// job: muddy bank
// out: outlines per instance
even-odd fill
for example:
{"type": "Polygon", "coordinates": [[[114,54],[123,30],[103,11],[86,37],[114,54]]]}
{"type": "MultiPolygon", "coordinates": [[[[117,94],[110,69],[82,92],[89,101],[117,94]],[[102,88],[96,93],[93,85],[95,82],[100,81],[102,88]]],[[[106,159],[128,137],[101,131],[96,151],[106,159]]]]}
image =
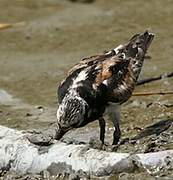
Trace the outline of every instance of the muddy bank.
{"type": "MultiPolygon", "coordinates": [[[[173,41],[172,21],[173,11],[173,6],[170,0],[145,2],[142,0],[137,1],[132,0],[128,1],[112,1],[96,0],[92,3],[84,3],[56,0],[50,0],[24,1],[14,0],[13,7],[10,2],[5,0],[1,0],[0,5],[0,22],[26,22],[20,26],[0,32],[0,90],[1,88],[0,99],[2,100],[5,90],[5,100],[1,101],[0,105],[0,124],[19,129],[29,129],[46,127],[51,123],[56,121],[57,98],[56,91],[57,86],[60,81],[65,75],[68,69],[82,58],[88,56],[116,47],[119,44],[126,41],[132,34],[142,31],[147,28],[151,28],[156,34],[156,38],[149,53],[152,59],[146,59],[141,76],[142,78],[158,75],[164,72],[172,71],[173,63],[172,59],[173,41]],[[15,99],[9,102],[9,96],[15,99]]],[[[137,97],[133,97],[122,107],[121,120],[122,138],[133,137],[145,127],[168,117],[173,117],[172,106],[166,107],[165,104],[172,105],[173,101],[172,95],[159,96],[137,97]]],[[[143,151],[151,143],[156,142],[156,151],[160,150],[164,148],[169,149],[173,148],[171,140],[164,143],[162,141],[167,135],[163,134],[160,139],[154,135],[138,142],[134,145],[128,144],[122,146],[118,151],[120,152],[143,151]]],[[[91,137],[99,137],[99,133],[98,122],[94,122],[84,128],[78,129],[68,133],[66,137],[71,137],[80,141],[89,142],[91,137]]],[[[173,79],[169,78],[136,88],[137,92],[151,90],[168,90],[172,89],[173,79]]],[[[106,141],[110,144],[113,132],[111,119],[107,116],[107,134],[106,141]]],[[[145,174],[136,173],[131,175],[125,174],[117,175],[121,179],[126,178],[149,177],[145,174]]]]}
{"type": "MultiPolygon", "coordinates": [[[[29,134],[23,131],[22,132],[2,126],[0,126],[0,131],[1,137],[0,144],[1,144],[0,148],[1,160],[0,167],[2,176],[10,176],[11,173],[13,177],[17,175],[13,171],[22,175],[26,173],[28,177],[32,176],[33,178],[38,177],[44,177],[46,174],[48,178],[52,176],[66,178],[74,177],[76,178],[83,177],[87,178],[96,177],[94,178],[101,177],[101,178],[105,177],[109,178],[111,174],[112,175],[119,174],[123,172],[148,172],[150,175],[159,177],[164,176],[167,171],[172,170],[173,164],[173,150],[155,152],[149,153],[126,153],[108,152],[101,150],[95,149],[90,145],[79,142],[74,141],[66,142],[55,141],[49,146],[44,146],[40,147],[30,143],[27,137],[29,134]],[[36,174],[34,175],[29,175],[29,173],[36,174]]],[[[146,135],[146,131],[151,132],[157,130],[163,131],[172,125],[172,120],[165,120],[151,126],[145,129],[145,131],[141,132],[138,137],[141,136],[146,135]],[[167,124],[168,126],[162,127],[167,124]]]]}
{"type": "MultiPolygon", "coordinates": [[[[20,1],[16,0],[13,6],[9,6],[9,2],[1,0],[0,22],[19,22],[24,21],[25,23],[21,26],[6,30],[0,32],[1,41],[0,44],[1,49],[0,54],[1,58],[0,63],[0,89],[6,90],[6,92],[28,104],[34,107],[38,106],[45,107],[45,112],[50,110],[49,116],[45,115],[30,116],[34,108],[29,110],[22,105],[21,108],[13,110],[12,106],[0,104],[1,113],[4,116],[0,120],[3,125],[5,119],[9,119],[5,124],[12,127],[27,128],[43,127],[42,119],[49,121],[56,121],[55,117],[57,105],[57,97],[56,92],[57,86],[66,73],[68,69],[81,59],[81,58],[113,48],[119,44],[126,41],[128,37],[137,32],[142,31],[149,27],[156,33],[156,38],[149,53],[152,58],[146,60],[142,71],[141,78],[171,71],[173,66],[172,61],[172,13],[172,3],[169,1],[151,1],[150,3],[141,1],[117,2],[94,1],[93,3],[82,3],[66,1],[57,1],[53,0],[45,1],[20,1]],[[148,14],[152,14],[152,18],[148,18],[148,14]],[[158,11],[153,11],[154,6],[158,11]],[[164,24],[160,23],[164,20],[164,24]]],[[[135,101],[136,105],[132,106],[123,106],[122,111],[122,129],[127,136],[126,128],[132,129],[136,126],[144,126],[152,123],[154,119],[170,116],[172,116],[172,110],[159,107],[160,105],[154,106],[150,106],[144,114],[145,105],[155,102],[163,102],[172,103],[172,95],[161,96],[137,97],[131,99],[130,102],[135,101]]],[[[148,84],[141,87],[137,87],[137,91],[150,90],[168,90],[172,88],[172,78],[148,84]]],[[[97,130],[97,121],[93,124],[88,126],[87,129],[92,129],[95,133],[97,130]]],[[[108,121],[108,127],[111,128],[111,122],[108,121]]]]}

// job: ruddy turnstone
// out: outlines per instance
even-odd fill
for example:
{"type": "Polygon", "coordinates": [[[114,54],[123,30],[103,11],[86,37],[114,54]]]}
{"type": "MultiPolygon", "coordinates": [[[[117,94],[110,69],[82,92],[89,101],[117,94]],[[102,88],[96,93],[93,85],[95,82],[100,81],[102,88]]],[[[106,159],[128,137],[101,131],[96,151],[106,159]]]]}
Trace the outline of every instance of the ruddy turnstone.
{"type": "Polygon", "coordinates": [[[105,121],[103,117],[106,110],[112,115],[112,119],[114,126],[113,140],[113,144],[117,144],[119,141],[121,133],[119,126],[119,115],[118,106],[128,100],[131,96],[133,91],[142,67],[146,52],[150,45],[154,37],[152,33],[145,31],[146,32],[135,34],[129,41],[129,42],[123,45],[120,45],[116,48],[106,53],[101,54],[82,59],[82,60],[71,69],[66,77],[60,84],[58,88],[58,95],[59,107],[57,111],[57,119],[58,129],[56,138],[59,139],[68,131],[74,128],[78,128],[83,126],[98,119],[100,127],[100,139],[104,145],[105,129],[105,121]]]}

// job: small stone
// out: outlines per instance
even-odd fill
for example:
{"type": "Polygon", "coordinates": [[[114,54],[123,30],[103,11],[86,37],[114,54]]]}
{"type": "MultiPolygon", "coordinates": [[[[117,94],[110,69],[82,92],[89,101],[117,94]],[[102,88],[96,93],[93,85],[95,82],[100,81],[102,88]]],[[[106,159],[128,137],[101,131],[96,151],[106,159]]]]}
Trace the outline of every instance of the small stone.
{"type": "Polygon", "coordinates": [[[44,109],[44,107],[42,106],[36,106],[36,109],[44,109]]]}
{"type": "Polygon", "coordinates": [[[35,108],[39,110],[40,110],[41,113],[43,113],[45,109],[43,106],[36,106],[35,108]]]}
{"type": "Polygon", "coordinates": [[[34,115],[31,113],[26,113],[27,118],[28,117],[34,115]]]}
{"type": "Polygon", "coordinates": [[[97,139],[91,138],[89,142],[89,146],[92,148],[101,150],[103,145],[101,141],[97,139]]]}
{"type": "Polygon", "coordinates": [[[40,173],[44,179],[49,179],[50,177],[50,173],[46,170],[44,170],[40,173]]]}
{"type": "Polygon", "coordinates": [[[59,27],[55,27],[55,31],[59,31],[61,29],[59,27]]]}
{"type": "Polygon", "coordinates": [[[26,35],[25,38],[26,40],[30,40],[31,38],[31,36],[30,35],[26,35]]]}
{"type": "Polygon", "coordinates": [[[80,179],[79,175],[75,174],[70,174],[69,177],[70,180],[80,180],[80,179]]]}

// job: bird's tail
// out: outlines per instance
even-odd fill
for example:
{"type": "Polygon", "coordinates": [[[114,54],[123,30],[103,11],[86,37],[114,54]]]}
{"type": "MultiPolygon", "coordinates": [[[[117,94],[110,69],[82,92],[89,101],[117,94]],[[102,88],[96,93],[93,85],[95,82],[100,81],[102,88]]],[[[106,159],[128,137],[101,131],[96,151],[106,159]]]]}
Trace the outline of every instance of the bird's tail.
{"type": "Polygon", "coordinates": [[[133,70],[135,80],[137,81],[139,75],[142,67],[145,55],[154,37],[154,34],[147,31],[144,31],[146,32],[136,34],[132,37],[128,43],[126,44],[125,45],[123,49],[123,53],[125,53],[125,56],[130,57],[132,60],[131,64],[132,72],[133,70]]]}

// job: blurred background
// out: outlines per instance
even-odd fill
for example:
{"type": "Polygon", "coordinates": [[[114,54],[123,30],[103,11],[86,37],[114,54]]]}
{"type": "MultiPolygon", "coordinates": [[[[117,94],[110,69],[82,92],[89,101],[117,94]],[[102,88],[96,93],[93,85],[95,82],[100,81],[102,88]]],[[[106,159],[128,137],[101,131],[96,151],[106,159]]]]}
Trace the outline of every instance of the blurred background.
{"type": "MultiPolygon", "coordinates": [[[[13,23],[12,28],[0,30],[0,124],[19,129],[33,129],[46,127],[51,123],[56,121],[56,111],[58,106],[57,97],[57,87],[60,82],[65,76],[68,70],[82,58],[103,52],[111,49],[122,43],[126,42],[134,34],[148,29],[156,34],[155,38],[149,50],[147,56],[152,57],[146,59],[141,74],[140,79],[156,76],[165,73],[173,71],[173,5],[172,0],[123,0],[37,0],[16,0],[10,1],[4,0],[0,0],[0,23],[13,23]]],[[[121,121],[122,137],[128,137],[135,134],[144,127],[154,123],[161,119],[173,117],[173,99],[172,95],[156,95],[148,96],[132,97],[127,103],[122,106],[121,112],[121,121]]],[[[73,137],[79,140],[88,142],[91,137],[99,136],[98,122],[94,122],[83,128],[78,129],[68,133],[67,136],[73,137]]],[[[173,90],[173,78],[163,78],[162,80],[136,87],[136,92],[165,91],[173,90]]],[[[125,152],[143,150],[145,146],[126,146],[118,151],[125,152]]],[[[107,141],[111,143],[113,128],[107,116],[107,141]]],[[[173,142],[171,142],[167,148],[173,148],[173,142]]]]}
{"type": "MultiPolygon", "coordinates": [[[[116,47],[118,45],[125,42],[134,34],[148,29],[156,34],[155,38],[148,53],[149,58],[147,58],[144,64],[140,79],[153,76],[173,71],[173,5],[172,0],[130,0],[126,1],[116,0],[34,0],[16,0],[10,1],[4,0],[0,0],[0,23],[16,23],[12,28],[6,29],[0,31],[0,124],[21,129],[41,128],[47,126],[52,122],[56,121],[57,98],[56,91],[59,83],[65,76],[68,70],[83,57],[94,55],[116,47]]],[[[173,111],[171,107],[173,103],[172,95],[161,96],[133,97],[122,107],[121,123],[123,137],[129,134],[137,133],[135,129],[151,124],[159,119],[173,116],[173,111]],[[168,109],[165,104],[170,105],[168,109]]],[[[153,90],[160,91],[165,91],[173,89],[173,78],[168,78],[135,88],[137,92],[148,92],[153,90]]],[[[95,122],[86,127],[77,131],[72,132],[72,136],[78,136],[84,140],[94,135],[98,135],[98,124],[95,122]],[[80,135],[85,133],[88,135],[84,137],[80,135]],[[91,127],[93,129],[91,134],[91,127]]],[[[112,134],[112,126],[108,120],[108,141],[112,134]]]]}

